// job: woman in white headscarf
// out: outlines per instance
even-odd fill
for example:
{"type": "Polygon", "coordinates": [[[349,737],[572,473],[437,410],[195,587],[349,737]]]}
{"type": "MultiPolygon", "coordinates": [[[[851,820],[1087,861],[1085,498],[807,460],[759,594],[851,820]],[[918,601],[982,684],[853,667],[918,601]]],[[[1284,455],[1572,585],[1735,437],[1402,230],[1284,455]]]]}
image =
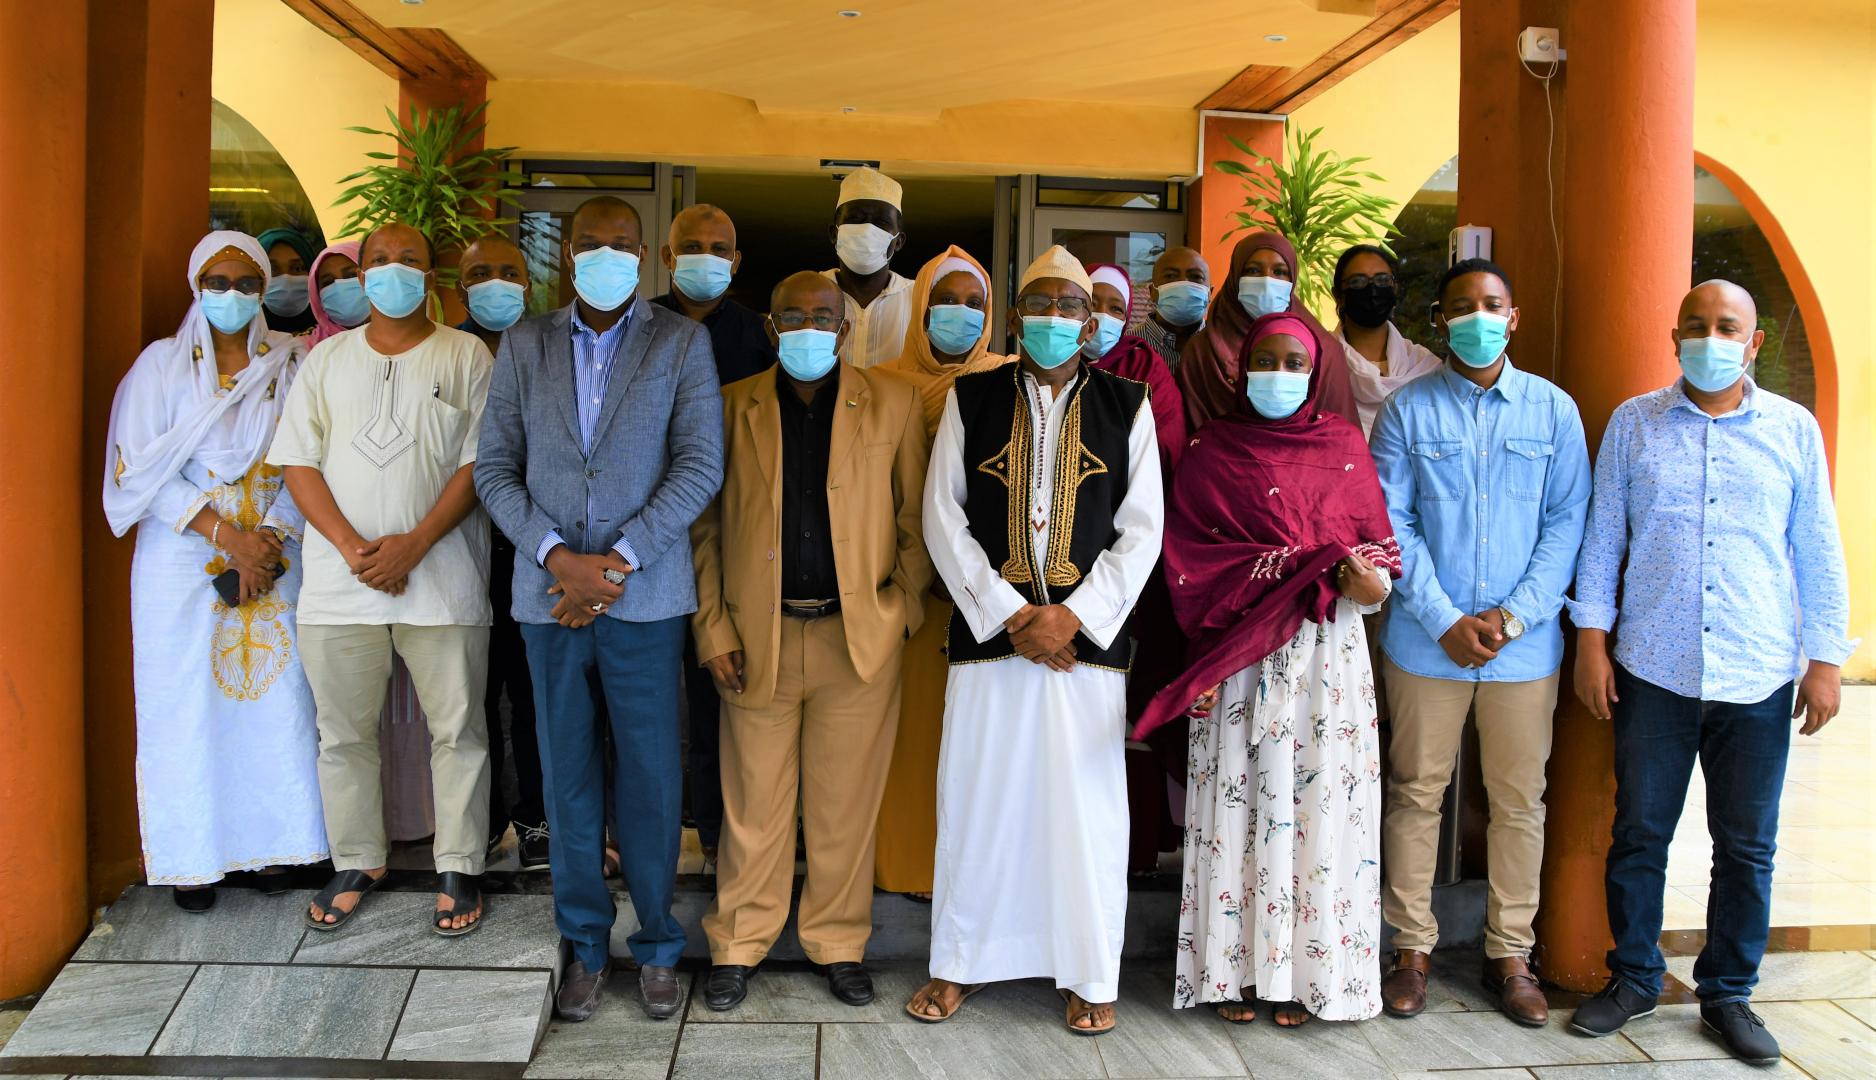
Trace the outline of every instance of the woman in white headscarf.
{"type": "Polygon", "coordinates": [[[148,345],[119,385],[111,416],[103,490],[106,519],[119,537],[139,526],[131,577],[139,803],[146,877],[151,884],[176,886],[176,902],[187,911],[206,911],[214,902],[213,884],[229,873],[320,861],[328,856],[317,779],[314,707],[295,646],[303,518],[283,486],[280,470],[263,462],[304,348],[267,325],[260,306],[270,275],[267,255],[251,235],[217,230],[198,243],[190,258],[188,283],[195,298],[176,334],[148,345]]]}
{"type": "Polygon", "coordinates": [[[1442,366],[1439,357],[1424,347],[1403,337],[1391,319],[1400,297],[1398,262],[1392,254],[1376,245],[1358,244],[1346,249],[1339,258],[1334,273],[1332,291],[1340,324],[1334,336],[1344,351],[1362,433],[1366,438],[1383,403],[1396,389],[1442,366]]]}

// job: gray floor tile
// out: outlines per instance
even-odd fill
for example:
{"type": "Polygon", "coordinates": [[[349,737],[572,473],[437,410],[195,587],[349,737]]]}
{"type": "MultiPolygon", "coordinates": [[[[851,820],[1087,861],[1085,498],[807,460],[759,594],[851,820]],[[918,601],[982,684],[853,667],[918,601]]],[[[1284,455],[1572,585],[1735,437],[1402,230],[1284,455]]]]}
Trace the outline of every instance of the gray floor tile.
{"type": "Polygon", "coordinates": [[[1820,1080],[1831,1078],[1866,1080],[1876,1073],[1876,1032],[1828,1001],[1755,1003],[1755,1009],[1764,1019],[1768,1028],[1777,1039],[1786,1058],[1820,1080]]]}
{"type": "MultiPolygon", "coordinates": [[[[1754,1002],[1876,997],[1876,960],[1861,952],[1790,952],[1766,954],[1760,966],[1759,983],[1753,992],[1754,1002]]],[[[1696,957],[1674,957],[1666,960],[1669,971],[1691,988],[1695,984],[1692,972],[1696,957]]]]}
{"type": "Polygon", "coordinates": [[[685,1030],[671,1075],[674,1080],[815,1080],[818,1030],[813,1024],[744,1024],[696,1025],[685,1030]]]}
{"type": "Polygon", "coordinates": [[[902,1024],[831,1024],[821,1027],[820,1080],[898,1080],[905,1077],[926,1080],[1084,1080],[1105,1075],[1095,1039],[1067,1033],[1057,1018],[1050,1027],[1038,1029],[1022,1022],[926,1025],[908,1019],[902,1024]]]}
{"type": "Polygon", "coordinates": [[[471,934],[449,939],[426,931],[426,914],[435,909],[435,894],[425,893],[377,893],[369,897],[357,917],[338,932],[309,931],[294,961],[299,964],[362,964],[441,968],[495,968],[552,970],[556,963],[560,937],[554,923],[551,896],[497,895],[485,897],[486,924],[471,934]]]}
{"type": "Polygon", "coordinates": [[[1385,1016],[1361,1025],[1362,1032],[1384,1060],[1402,1066],[1429,1069],[1465,1069],[1615,1062],[1645,1060],[1641,1052],[1621,1035],[1600,1039],[1585,1038],[1567,1030],[1568,1011],[1555,1010],[1547,1027],[1539,1029],[1520,1027],[1496,1012],[1430,1014],[1404,1021],[1385,1016]]]}
{"type": "Polygon", "coordinates": [[[1655,1016],[1632,1021],[1623,1027],[1622,1034],[1642,1050],[1648,1057],[1658,1061],[1727,1058],[1729,1054],[1723,1045],[1708,1034],[1701,1024],[1698,1004],[1659,1005],[1655,1016]]]}
{"type": "Polygon", "coordinates": [[[875,986],[875,1001],[861,1008],[847,1005],[831,996],[825,977],[809,971],[783,971],[761,968],[748,983],[749,993],[743,1004],[724,1013],[710,1010],[704,1002],[701,986],[689,1002],[688,1021],[694,1023],[826,1023],[895,1021],[905,1017],[904,1007],[913,993],[929,979],[926,966],[894,965],[868,967],[875,986]]]}
{"type": "MultiPolygon", "coordinates": [[[[1374,1080],[1390,1076],[1390,1067],[1361,1034],[1364,1027],[1393,1022],[1385,1018],[1358,1023],[1312,1021],[1298,1028],[1280,1028],[1262,1017],[1249,1025],[1226,1025],[1229,1033],[1252,1077],[1262,1080],[1293,1080],[1297,1078],[1334,1078],[1338,1080],[1374,1080]]],[[[1405,1062],[1392,1062],[1397,1067],[1405,1062]]]]}
{"type": "Polygon", "coordinates": [[[1434,1072],[1413,1072],[1396,1074],[1396,1080],[1532,1080],[1532,1072],[1523,1068],[1508,1068],[1504,1069],[1469,1070],[1457,1070],[1434,1072]]]}
{"type": "MultiPolygon", "coordinates": [[[[1746,1078],[1766,1077],[1804,1080],[1806,1074],[1788,1062],[1780,1062],[1771,1067],[1754,1066],[1728,1058],[1711,1060],[1539,1067],[1533,1070],[1538,1080],[1742,1080],[1746,1078]]],[[[1435,1074],[1442,1079],[1458,1074],[1435,1074]]]]}
{"type": "Polygon", "coordinates": [[[396,969],[261,967],[205,965],[201,968],[151,1053],[159,1055],[373,1059],[383,1057],[415,973],[396,969]]]}
{"type": "Polygon", "coordinates": [[[1130,971],[1123,967],[1115,1030],[1093,1041],[1109,1078],[1213,1077],[1243,1077],[1249,1075],[1225,1024],[1209,1006],[1177,1010],[1171,1008],[1173,975],[1171,968],[1130,971]]]}
{"type": "Polygon", "coordinates": [[[1475,948],[1448,948],[1433,952],[1432,970],[1428,982],[1428,1012],[1480,1011],[1495,1012],[1498,1007],[1496,998],[1485,991],[1481,983],[1483,952],[1475,948]]]}
{"type": "Polygon", "coordinates": [[[387,1055],[390,1060],[486,1062],[528,1062],[545,1026],[550,1005],[550,974],[543,971],[491,971],[423,970],[418,973],[387,1055]]]}
{"type": "Polygon", "coordinates": [[[268,897],[253,889],[220,889],[215,907],[207,913],[187,913],[176,907],[169,888],[135,886],[112,905],[75,954],[76,960],[208,963],[286,963],[306,931],[300,914],[313,893],[298,891],[268,897]]]}
{"type": "Polygon", "coordinates": [[[1876,1029],[1876,999],[1863,998],[1859,999],[1837,999],[1835,1004],[1871,1027],[1876,1029]]]}
{"type": "MultiPolygon", "coordinates": [[[[577,1024],[551,1020],[534,1058],[524,1075],[529,1080],[665,1080],[681,1030],[679,1020],[653,1020],[644,1013],[634,972],[615,969],[604,990],[601,1008],[593,1018],[577,1024]]],[[[680,984],[687,995],[691,992],[692,975],[679,971],[680,984]]]]}
{"type": "Polygon", "coordinates": [[[107,1055],[137,1056],[147,1052],[197,969],[192,965],[75,963],[66,965],[0,1053],[0,1057],[107,1055]]]}

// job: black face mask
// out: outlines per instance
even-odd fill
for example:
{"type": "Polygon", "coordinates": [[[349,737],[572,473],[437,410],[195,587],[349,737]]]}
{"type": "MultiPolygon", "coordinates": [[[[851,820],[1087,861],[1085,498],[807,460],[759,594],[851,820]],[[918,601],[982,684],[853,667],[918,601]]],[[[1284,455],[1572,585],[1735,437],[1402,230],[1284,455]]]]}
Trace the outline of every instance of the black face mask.
{"type": "Polygon", "coordinates": [[[1344,293],[1342,301],[1342,310],[1345,317],[1357,326],[1370,329],[1381,327],[1389,320],[1397,304],[1398,297],[1395,287],[1371,284],[1361,288],[1349,290],[1344,293]]]}

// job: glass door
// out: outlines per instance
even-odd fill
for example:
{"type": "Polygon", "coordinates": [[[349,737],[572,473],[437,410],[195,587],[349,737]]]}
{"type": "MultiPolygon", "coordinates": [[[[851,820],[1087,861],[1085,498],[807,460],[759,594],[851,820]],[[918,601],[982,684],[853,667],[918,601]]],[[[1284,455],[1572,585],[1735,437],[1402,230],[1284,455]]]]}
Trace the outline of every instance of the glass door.
{"type": "Polygon", "coordinates": [[[518,188],[521,204],[511,212],[518,219],[509,232],[526,257],[533,288],[529,314],[545,313],[572,301],[574,295],[563,247],[564,232],[579,205],[595,195],[614,195],[631,205],[640,215],[646,252],[640,268],[640,294],[649,298],[669,289],[669,274],[657,255],[676,213],[694,202],[695,182],[694,169],[661,163],[644,163],[528,160],[509,163],[525,180],[518,188]]]}
{"type": "Polygon", "coordinates": [[[1148,313],[1153,262],[1170,246],[1184,243],[1185,223],[1182,186],[1178,182],[1022,176],[1018,204],[1026,208],[1028,226],[1017,230],[1023,249],[1016,253],[1014,280],[1020,277],[1021,269],[1049,246],[1061,244],[1085,264],[1110,263],[1124,267],[1133,283],[1130,324],[1148,313]]]}

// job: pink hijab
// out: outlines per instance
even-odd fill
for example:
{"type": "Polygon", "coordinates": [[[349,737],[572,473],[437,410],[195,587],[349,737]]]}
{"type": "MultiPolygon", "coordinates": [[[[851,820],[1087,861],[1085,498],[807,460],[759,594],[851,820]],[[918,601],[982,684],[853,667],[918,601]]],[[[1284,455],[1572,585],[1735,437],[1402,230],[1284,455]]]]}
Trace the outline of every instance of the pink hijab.
{"type": "Polygon", "coordinates": [[[319,266],[330,255],[342,255],[357,263],[360,257],[361,241],[339,241],[326,247],[313,259],[308,269],[310,307],[316,322],[307,340],[308,347],[348,329],[327,316],[321,301],[317,284],[319,266]]]}

